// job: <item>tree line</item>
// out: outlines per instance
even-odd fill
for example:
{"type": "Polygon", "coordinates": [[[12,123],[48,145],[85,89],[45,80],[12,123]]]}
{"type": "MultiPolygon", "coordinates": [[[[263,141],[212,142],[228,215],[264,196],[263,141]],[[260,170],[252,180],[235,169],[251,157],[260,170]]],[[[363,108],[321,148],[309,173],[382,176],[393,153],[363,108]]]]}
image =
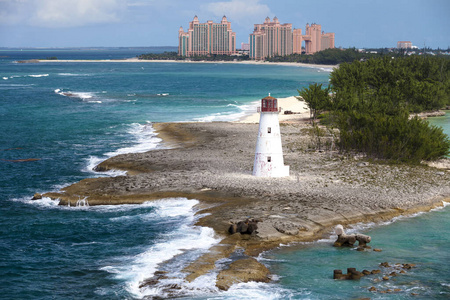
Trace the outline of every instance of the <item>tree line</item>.
{"type": "Polygon", "coordinates": [[[330,74],[330,85],[325,88],[320,84],[312,84],[298,92],[303,97],[312,111],[311,117],[313,121],[321,112],[326,112],[324,120],[331,126],[339,129],[339,140],[338,145],[341,151],[346,152],[352,151],[361,152],[369,157],[399,161],[417,163],[423,160],[433,160],[450,154],[450,138],[444,134],[441,128],[430,125],[426,120],[409,117],[413,113],[440,109],[450,106],[450,59],[442,57],[413,55],[409,57],[392,58],[387,56],[370,59],[366,61],[354,61],[350,63],[343,63],[330,74]]]}
{"type": "Polygon", "coordinates": [[[225,55],[211,54],[213,55],[196,55],[189,57],[179,56],[177,52],[164,52],[162,53],[156,53],[142,54],[136,57],[142,60],[174,60],[183,61],[187,60],[192,61],[233,61],[237,60],[239,61],[246,60],[250,60],[248,55],[237,56],[225,55]]]}
{"type": "MultiPolygon", "coordinates": [[[[266,58],[266,61],[273,62],[293,62],[315,64],[322,64],[335,65],[346,62],[352,62],[356,60],[363,61],[375,58],[386,56],[397,58],[398,57],[404,57],[407,53],[407,49],[390,49],[386,48],[376,49],[372,49],[372,51],[360,51],[355,48],[344,49],[334,48],[323,50],[310,55],[300,54],[292,54],[284,56],[277,56],[266,58]]],[[[423,49],[423,52],[430,53],[441,56],[441,50],[423,49]]],[[[418,49],[413,51],[418,52],[418,49]]]]}

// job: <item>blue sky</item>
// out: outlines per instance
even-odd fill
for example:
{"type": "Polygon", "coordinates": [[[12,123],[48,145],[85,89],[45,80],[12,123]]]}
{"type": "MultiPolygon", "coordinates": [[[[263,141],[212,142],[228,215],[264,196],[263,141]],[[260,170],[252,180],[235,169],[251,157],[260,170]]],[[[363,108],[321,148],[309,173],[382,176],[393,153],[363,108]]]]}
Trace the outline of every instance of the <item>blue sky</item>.
{"type": "Polygon", "coordinates": [[[267,15],[271,18],[277,16],[281,23],[292,23],[294,28],[305,28],[306,23],[317,23],[322,25],[322,31],[336,33],[336,47],[395,47],[398,40],[407,40],[419,47],[446,48],[450,46],[450,0],[262,0],[0,0],[0,47],[63,47],[176,46],[179,26],[186,28],[196,14],[201,22],[212,20],[218,23],[224,14],[232,24],[232,29],[236,32],[238,45],[247,41],[255,23],[262,23],[267,15]]]}

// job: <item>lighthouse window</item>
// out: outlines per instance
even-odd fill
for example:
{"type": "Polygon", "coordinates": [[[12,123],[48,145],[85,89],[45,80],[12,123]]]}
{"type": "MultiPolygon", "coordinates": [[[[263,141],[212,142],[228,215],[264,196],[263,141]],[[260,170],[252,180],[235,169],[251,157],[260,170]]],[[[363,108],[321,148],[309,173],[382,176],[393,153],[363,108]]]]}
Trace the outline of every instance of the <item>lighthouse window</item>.
{"type": "Polygon", "coordinates": [[[268,127],[267,132],[270,133],[271,133],[271,127],[268,127]]]}
{"type": "Polygon", "coordinates": [[[268,156],[267,158],[267,162],[271,162],[271,156],[268,156]]]}

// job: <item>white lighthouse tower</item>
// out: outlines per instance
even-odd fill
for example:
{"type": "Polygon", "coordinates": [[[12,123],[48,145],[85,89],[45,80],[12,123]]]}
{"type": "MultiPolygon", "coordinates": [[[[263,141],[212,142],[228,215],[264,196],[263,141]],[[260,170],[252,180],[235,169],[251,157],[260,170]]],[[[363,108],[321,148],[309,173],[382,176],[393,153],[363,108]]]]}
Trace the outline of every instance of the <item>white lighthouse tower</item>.
{"type": "Polygon", "coordinates": [[[258,107],[260,114],[259,128],[255,153],[253,172],[253,176],[268,177],[280,177],[289,176],[289,166],[285,166],[283,157],[279,121],[278,116],[279,110],[276,98],[270,96],[270,93],[269,96],[262,99],[260,108],[258,107]]]}

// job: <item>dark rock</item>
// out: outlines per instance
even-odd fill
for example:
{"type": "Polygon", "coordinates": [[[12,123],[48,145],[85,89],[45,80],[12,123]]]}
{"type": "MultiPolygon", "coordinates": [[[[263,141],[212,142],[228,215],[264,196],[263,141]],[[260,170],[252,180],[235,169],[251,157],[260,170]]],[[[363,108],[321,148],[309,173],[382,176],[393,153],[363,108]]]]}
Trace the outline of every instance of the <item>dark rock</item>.
{"type": "Polygon", "coordinates": [[[333,279],[344,280],[342,279],[347,279],[347,275],[342,273],[342,270],[337,270],[339,269],[335,270],[334,269],[333,279]]]}
{"type": "Polygon", "coordinates": [[[243,233],[247,233],[248,227],[248,221],[241,221],[237,223],[237,232],[243,233]]]}
{"type": "Polygon", "coordinates": [[[237,231],[237,225],[235,224],[231,224],[228,230],[229,233],[232,234],[236,233],[237,231]]]}
{"type": "Polygon", "coordinates": [[[259,220],[252,219],[248,219],[244,221],[240,221],[236,224],[232,224],[227,231],[231,234],[237,233],[238,232],[242,234],[251,234],[257,231],[257,224],[259,220]]]}
{"type": "Polygon", "coordinates": [[[404,269],[410,269],[416,266],[415,264],[404,264],[402,265],[404,269]]]}

